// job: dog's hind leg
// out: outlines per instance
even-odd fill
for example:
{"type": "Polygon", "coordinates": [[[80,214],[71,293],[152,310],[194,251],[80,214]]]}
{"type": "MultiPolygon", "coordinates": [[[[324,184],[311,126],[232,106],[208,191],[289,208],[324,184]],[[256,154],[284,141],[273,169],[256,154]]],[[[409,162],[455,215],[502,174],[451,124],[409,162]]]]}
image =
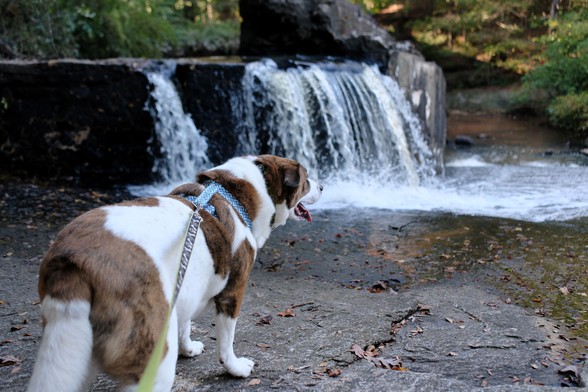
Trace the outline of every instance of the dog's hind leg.
{"type": "Polygon", "coordinates": [[[89,318],[90,314],[90,303],[85,300],[61,300],[55,299],[48,295],[43,300],[41,309],[45,324],[37,359],[28,388],[28,392],[52,390],[66,392],[80,391],[89,384],[90,380],[95,374],[95,367],[92,360],[93,333],[89,318]]]}
{"type": "Polygon", "coordinates": [[[191,320],[189,320],[184,322],[180,321],[181,325],[179,327],[179,340],[180,354],[187,357],[192,357],[202,354],[204,346],[202,342],[198,341],[193,341],[190,336],[191,330],[191,320]]]}

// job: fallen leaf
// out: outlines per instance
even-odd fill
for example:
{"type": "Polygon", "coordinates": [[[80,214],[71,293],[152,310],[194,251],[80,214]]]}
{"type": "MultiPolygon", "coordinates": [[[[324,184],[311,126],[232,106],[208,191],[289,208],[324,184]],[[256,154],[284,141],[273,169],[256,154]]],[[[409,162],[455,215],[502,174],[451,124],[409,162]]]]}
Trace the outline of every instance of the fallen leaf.
{"type": "Polygon", "coordinates": [[[341,370],[339,369],[327,369],[327,375],[330,377],[336,377],[340,375],[341,374],[341,370]]]}
{"type": "Polygon", "coordinates": [[[12,369],[10,374],[13,375],[11,374],[16,374],[20,372],[22,368],[19,366],[16,367],[12,369]]]}
{"type": "Polygon", "coordinates": [[[417,310],[421,313],[422,313],[426,315],[430,315],[431,310],[431,306],[424,304],[417,304],[417,310]]]}
{"type": "Polygon", "coordinates": [[[256,324],[259,325],[270,325],[273,318],[273,316],[269,315],[262,317],[258,320],[256,324]]]}
{"type": "Polygon", "coordinates": [[[255,379],[251,379],[247,384],[247,386],[255,386],[260,384],[261,382],[261,380],[256,378],[255,379]]]}
{"type": "Polygon", "coordinates": [[[369,292],[376,293],[380,293],[389,291],[393,291],[389,286],[387,281],[379,280],[371,286],[368,290],[369,292]]]}
{"type": "Polygon", "coordinates": [[[417,326],[416,328],[410,331],[410,332],[412,336],[417,336],[415,335],[420,334],[424,332],[424,331],[421,327],[417,326]]]}
{"type": "Polygon", "coordinates": [[[408,371],[408,368],[403,367],[399,357],[381,359],[376,357],[379,353],[377,349],[373,346],[371,346],[366,350],[362,349],[359,345],[353,344],[350,350],[358,357],[367,360],[372,363],[377,367],[379,367],[391,370],[402,371],[408,371]]]}
{"type": "Polygon", "coordinates": [[[257,343],[256,346],[262,348],[270,348],[272,347],[268,344],[262,343],[257,343]]]}
{"type": "Polygon", "coordinates": [[[303,370],[310,368],[310,365],[304,365],[306,366],[298,367],[298,368],[293,366],[289,366],[287,369],[288,371],[292,371],[298,373],[299,373],[303,370]]]}
{"type": "Polygon", "coordinates": [[[563,286],[559,288],[560,292],[565,296],[569,294],[569,288],[568,290],[567,286],[563,286]]]}
{"type": "Polygon", "coordinates": [[[449,323],[456,324],[461,324],[465,322],[462,320],[455,320],[447,317],[445,318],[449,323]]]}
{"type": "Polygon", "coordinates": [[[12,355],[8,355],[0,357],[0,366],[9,366],[16,365],[21,363],[21,360],[18,358],[12,355]]]}
{"type": "Polygon", "coordinates": [[[296,316],[294,310],[291,308],[289,308],[284,311],[278,313],[277,315],[281,317],[294,317],[296,316]]]}

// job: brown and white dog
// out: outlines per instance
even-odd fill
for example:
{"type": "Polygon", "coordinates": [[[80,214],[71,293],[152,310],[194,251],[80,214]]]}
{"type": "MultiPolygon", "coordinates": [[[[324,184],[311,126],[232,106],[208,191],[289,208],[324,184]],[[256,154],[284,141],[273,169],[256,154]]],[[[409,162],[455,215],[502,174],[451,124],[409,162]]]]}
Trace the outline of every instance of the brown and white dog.
{"type": "Polygon", "coordinates": [[[211,180],[225,188],[245,210],[244,216],[222,194],[214,194],[208,203],[216,209],[215,216],[204,210],[199,211],[203,219],[176,303],[172,310],[164,356],[157,373],[154,391],[169,391],[173,383],[178,353],[189,357],[202,354],[203,344],[190,338],[190,321],[210,305],[214,304],[218,360],[231,375],[249,377],[255,363],[249,359],[236,357],[233,351],[233,340],[237,318],[257,251],[267,240],[272,229],[284,224],[288,218],[311,220],[310,214],[301,202],[314,203],[320,196],[323,188],[308,178],[306,169],[296,161],[269,155],[234,158],[222,165],[198,174],[196,183],[179,186],[168,196],[138,199],[92,210],[76,218],[60,232],[42,262],[39,277],[39,290],[44,331],[28,391],[53,390],[63,392],[87,389],[99,369],[119,381],[123,390],[135,389],[165,324],[172,298],[186,231],[194,206],[185,196],[198,196],[205,188],[203,184],[211,180]]]}

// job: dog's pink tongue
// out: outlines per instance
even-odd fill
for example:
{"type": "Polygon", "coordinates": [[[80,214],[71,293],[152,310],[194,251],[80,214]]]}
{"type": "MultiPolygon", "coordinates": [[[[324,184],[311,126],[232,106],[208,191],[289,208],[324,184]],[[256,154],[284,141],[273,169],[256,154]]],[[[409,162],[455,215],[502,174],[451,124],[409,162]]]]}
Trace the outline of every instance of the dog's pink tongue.
{"type": "Polygon", "coordinates": [[[302,203],[298,203],[298,204],[295,209],[295,214],[300,217],[308,221],[308,222],[312,222],[312,218],[310,213],[305,207],[302,203]]]}

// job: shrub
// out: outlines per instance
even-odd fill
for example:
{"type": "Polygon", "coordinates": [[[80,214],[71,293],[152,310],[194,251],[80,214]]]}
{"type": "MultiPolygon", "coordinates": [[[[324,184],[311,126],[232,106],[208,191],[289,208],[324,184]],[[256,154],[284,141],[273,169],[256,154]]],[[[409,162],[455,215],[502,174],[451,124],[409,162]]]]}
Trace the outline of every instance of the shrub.
{"type": "Polygon", "coordinates": [[[550,32],[541,41],[546,45],[545,56],[545,63],[528,73],[523,79],[525,88],[528,94],[538,90],[544,91],[547,95],[546,107],[549,120],[553,125],[568,130],[577,131],[584,136],[588,133],[588,16],[588,10],[580,10],[563,14],[557,19],[550,21],[550,32]]]}
{"type": "Polygon", "coordinates": [[[588,91],[577,94],[569,94],[556,97],[548,107],[548,113],[551,124],[570,131],[582,137],[588,136],[588,91]]]}
{"type": "Polygon", "coordinates": [[[198,52],[194,48],[203,47],[207,50],[221,52],[226,48],[234,49],[239,36],[238,2],[233,0],[186,1],[180,0],[0,0],[0,58],[40,58],[77,57],[94,59],[112,57],[159,57],[172,53],[198,52]]]}

